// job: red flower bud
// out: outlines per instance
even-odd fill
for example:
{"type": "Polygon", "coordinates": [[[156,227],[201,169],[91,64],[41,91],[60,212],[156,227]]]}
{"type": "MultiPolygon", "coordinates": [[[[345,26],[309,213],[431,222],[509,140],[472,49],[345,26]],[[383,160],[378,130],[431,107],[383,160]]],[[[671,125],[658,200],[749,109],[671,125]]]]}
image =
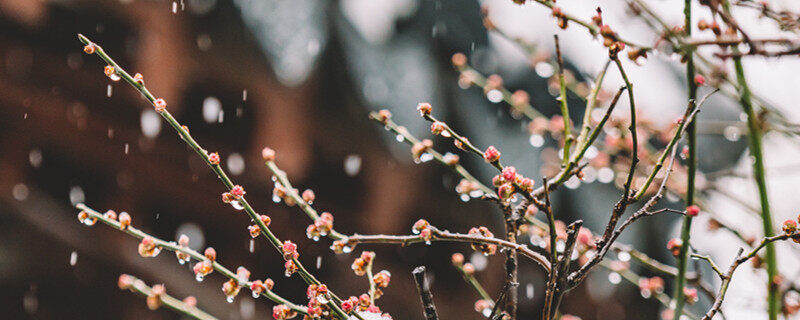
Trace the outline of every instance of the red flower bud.
{"type": "Polygon", "coordinates": [[[238,199],[245,195],[246,193],[242,186],[238,185],[236,185],[231,189],[230,193],[237,199],[238,199]]]}
{"type": "Polygon", "coordinates": [[[159,98],[153,102],[153,104],[156,112],[162,112],[166,109],[167,105],[165,101],[163,99],[159,98]]]}
{"type": "Polygon", "coordinates": [[[686,208],[686,214],[689,216],[693,217],[697,216],[700,212],[700,208],[696,205],[690,205],[690,206],[686,208]]]}

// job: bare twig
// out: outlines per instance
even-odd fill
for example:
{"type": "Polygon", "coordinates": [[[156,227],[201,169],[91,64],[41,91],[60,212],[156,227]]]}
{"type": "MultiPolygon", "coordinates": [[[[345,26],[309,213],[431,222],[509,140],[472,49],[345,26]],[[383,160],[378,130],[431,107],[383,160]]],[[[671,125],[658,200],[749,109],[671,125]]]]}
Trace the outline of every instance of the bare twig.
{"type": "Polygon", "coordinates": [[[412,271],[420,296],[424,311],[425,319],[430,320],[437,320],[438,316],[435,305],[434,305],[432,293],[430,291],[429,285],[426,278],[426,268],[423,266],[419,266],[412,271]]]}

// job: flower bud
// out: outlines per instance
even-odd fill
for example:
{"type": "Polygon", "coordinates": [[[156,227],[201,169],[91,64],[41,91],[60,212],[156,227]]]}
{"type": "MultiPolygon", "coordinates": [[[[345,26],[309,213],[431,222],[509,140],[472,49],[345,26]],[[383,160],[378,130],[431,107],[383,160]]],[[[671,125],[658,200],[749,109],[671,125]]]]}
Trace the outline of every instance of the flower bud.
{"type": "Polygon", "coordinates": [[[124,230],[128,228],[130,226],[131,222],[131,216],[126,212],[121,212],[118,217],[120,230],[124,230]]]}
{"type": "Polygon", "coordinates": [[[216,260],[217,254],[214,248],[213,247],[209,247],[205,249],[204,254],[205,258],[212,262],[216,260]]]}
{"type": "Polygon", "coordinates": [[[436,121],[431,124],[431,131],[434,135],[438,135],[442,133],[445,130],[446,126],[444,122],[438,121],[436,121]]]}
{"type": "Polygon", "coordinates": [[[235,185],[235,186],[231,188],[230,194],[236,199],[238,199],[244,196],[246,193],[242,186],[238,185],[235,185]]]}
{"type": "Polygon", "coordinates": [[[276,156],[276,152],[273,149],[266,147],[263,149],[262,150],[262,158],[266,161],[274,161],[276,156]]]}
{"type": "Polygon", "coordinates": [[[281,248],[283,253],[284,259],[289,260],[293,259],[291,258],[296,258],[299,254],[297,251],[297,245],[292,242],[288,240],[287,240],[282,244],[281,248]]]}
{"type": "Polygon", "coordinates": [[[420,113],[421,117],[422,116],[430,115],[432,110],[432,106],[428,103],[419,103],[417,107],[417,109],[420,113]]]}
{"type": "Polygon", "coordinates": [[[162,112],[166,109],[167,105],[164,99],[158,98],[153,102],[154,108],[156,112],[162,112]]]}
{"type": "Polygon", "coordinates": [[[117,219],[117,215],[115,211],[111,210],[109,210],[102,216],[106,219],[111,220],[115,220],[117,219]]]}
{"type": "Polygon", "coordinates": [[[126,274],[121,274],[118,279],[118,287],[123,290],[129,289],[132,286],[133,280],[131,276],[126,274]]]}
{"type": "Polygon", "coordinates": [[[315,194],[312,190],[308,189],[306,189],[302,194],[302,198],[306,203],[311,204],[312,204],[315,199],[315,194]]]}
{"type": "Polygon", "coordinates": [[[667,245],[667,249],[676,257],[681,254],[680,253],[683,243],[681,239],[678,238],[674,238],[669,241],[667,245]]]}
{"type": "Polygon", "coordinates": [[[697,86],[703,86],[705,83],[705,79],[703,75],[698,74],[694,76],[694,81],[697,86]]]}
{"type": "Polygon", "coordinates": [[[489,146],[484,153],[484,158],[487,163],[490,163],[498,161],[500,159],[501,153],[493,146],[489,146]]]}
{"type": "Polygon", "coordinates": [[[700,212],[700,208],[696,205],[691,205],[686,208],[686,215],[693,217],[697,216],[700,212]]]}
{"type": "Polygon", "coordinates": [[[454,266],[459,266],[463,265],[464,261],[464,257],[463,254],[459,253],[454,253],[451,257],[451,261],[454,266]]]}
{"type": "Polygon", "coordinates": [[[795,232],[797,229],[797,223],[793,220],[789,219],[784,222],[782,228],[783,232],[787,234],[791,234],[795,232]]]}
{"type": "Polygon", "coordinates": [[[92,54],[95,53],[96,49],[96,45],[92,43],[88,44],[89,45],[84,46],[84,52],[88,54],[92,54]]]}
{"type": "Polygon", "coordinates": [[[210,153],[207,158],[209,163],[210,163],[213,165],[219,165],[220,161],[220,157],[218,153],[216,152],[212,153],[210,153]]]}
{"type": "Polygon", "coordinates": [[[144,81],[143,76],[141,73],[136,73],[133,78],[136,83],[143,86],[144,85],[144,81]]]}
{"type": "Polygon", "coordinates": [[[386,125],[391,118],[392,116],[392,114],[389,110],[385,109],[379,110],[377,120],[386,125]]]}

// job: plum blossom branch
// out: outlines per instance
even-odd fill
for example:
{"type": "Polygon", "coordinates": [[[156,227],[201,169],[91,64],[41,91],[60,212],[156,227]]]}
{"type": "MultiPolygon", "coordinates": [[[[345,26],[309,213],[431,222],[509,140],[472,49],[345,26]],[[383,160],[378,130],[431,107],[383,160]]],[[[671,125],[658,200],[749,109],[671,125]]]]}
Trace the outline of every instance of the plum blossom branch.
{"type": "Polygon", "coordinates": [[[196,305],[196,299],[190,296],[182,301],[173,297],[166,293],[163,285],[148,286],[145,282],[131,275],[121,274],[119,280],[119,285],[120,289],[127,290],[146,296],[148,308],[152,310],[156,310],[162,305],[166,306],[176,312],[199,320],[216,320],[217,318],[200,309],[196,305]]]}
{"type": "MultiPolygon", "coordinates": [[[[105,68],[106,74],[110,77],[117,77],[122,78],[142,94],[155,109],[177,132],[180,136],[206,163],[217,175],[228,190],[227,200],[238,202],[268,240],[276,250],[284,254],[283,243],[272,232],[267,225],[245,199],[244,190],[241,186],[235,185],[227,175],[219,163],[219,156],[215,153],[209,153],[198,144],[189,133],[188,128],[180,124],[167,109],[167,104],[163,99],[157,98],[145,87],[143,75],[138,74],[133,78],[109,56],[105,53],[104,49],[79,33],[79,40],[85,44],[84,51],[90,54],[95,53],[108,64],[105,68]]],[[[286,255],[287,267],[297,272],[306,283],[317,285],[321,284],[300,262],[296,255],[286,255]]],[[[346,320],[347,316],[338,305],[342,301],[334,293],[330,292],[332,299],[326,304],[341,318],[346,320]]],[[[227,199],[224,193],[223,199],[227,199]]]]}
{"type": "MultiPolygon", "coordinates": [[[[254,289],[259,296],[263,296],[276,303],[285,305],[297,312],[302,314],[306,314],[306,308],[290,302],[272,291],[272,285],[266,285],[262,288],[259,284],[264,284],[260,281],[250,281],[246,279],[242,279],[237,273],[230,270],[216,260],[210,260],[207,256],[189,248],[187,245],[182,245],[172,241],[165,241],[144,232],[130,225],[130,217],[124,218],[121,213],[118,219],[114,219],[110,216],[106,216],[83,204],[78,204],[75,206],[87,215],[82,219],[94,219],[134,237],[141,240],[148,238],[152,245],[156,248],[175,252],[182,261],[186,259],[193,259],[201,263],[208,263],[213,270],[230,279],[237,282],[239,286],[254,289]],[[252,285],[256,282],[256,286],[252,285]]],[[[265,282],[272,282],[270,279],[265,282]]]]}
{"type": "Polygon", "coordinates": [[[525,245],[511,242],[501,239],[474,234],[469,234],[455,233],[444,230],[428,225],[426,229],[430,230],[430,233],[421,232],[417,235],[366,235],[354,234],[342,240],[349,245],[355,245],[361,243],[372,243],[399,244],[404,246],[417,243],[439,241],[461,242],[482,244],[487,245],[492,245],[518,251],[522,255],[532,260],[538,264],[548,272],[550,271],[551,265],[547,258],[539,253],[532,250],[525,245]]]}

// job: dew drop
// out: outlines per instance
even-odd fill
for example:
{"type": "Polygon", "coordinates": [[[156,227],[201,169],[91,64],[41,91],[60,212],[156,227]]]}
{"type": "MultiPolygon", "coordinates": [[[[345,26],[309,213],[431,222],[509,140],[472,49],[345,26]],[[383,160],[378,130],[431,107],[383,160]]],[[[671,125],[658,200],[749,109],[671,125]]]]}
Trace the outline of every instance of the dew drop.
{"type": "Polygon", "coordinates": [[[202,282],[204,279],[204,275],[200,274],[202,273],[197,273],[195,277],[195,280],[199,282],[202,282]]]}
{"type": "Polygon", "coordinates": [[[345,245],[342,249],[342,252],[345,253],[349,253],[353,251],[353,248],[350,246],[345,245]]]}
{"type": "Polygon", "coordinates": [[[175,14],[177,13],[177,4],[178,6],[177,2],[173,1],[172,4],[172,13],[175,14]]]}
{"type": "Polygon", "coordinates": [[[396,134],[396,138],[397,142],[403,142],[405,139],[403,135],[398,134],[397,136],[396,134]]]}
{"type": "Polygon", "coordinates": [[[272,201],[275,203],[279,203],[281,202],[281,198],[279,196],[275,195],[272,196],[272,201]]]}
{"type": "Polygon", "coordinates": [[[113,81],[118,81],[122,78],[120,76],[115,73],[113,74],[112,74],[108,77],[113,81]]]}
{"type": "Polygon", "coordinates": [[[252,296],[253,298],[257,298],[261,295],[258,292],[254,291],[252,291],[252,296]]]}
{"type": "Polygon", "coordinates": [[[229,303],[233,303],[234,301],[234,297],[232,296],[228,296],[227,295],[226,300],[229,303]]]}
{"type": "Polygon", "coordinates": [[[185,260],[178,258],[178,261],[180,265],[182,265],[186,264],[186,260],[185,260]]]}
{"type": "Polygon", "coordinates": [[[242,210],[244,209],[244,205],[239,201],[238,200],[234,200],[230,202],[231,206],[236,210],[242,210]]]}
{"type": "Polygon", "coordinates": [[[324,295],[317,295],[316,298],[319,303],[323,304],[327,304],[329,302],[328,298],[324,295]]]}
{"type": "Polygon", "coordinates": [[[452,136],[450,132],[445,130],[446,131],[442,131],[441,134],[442,137],[448,138],[452,137],[452,136]]]}
{"type": "Polygon", "coordinates": [[[460,200],[464,202],[468,202],[470,200],[470,196],[466,194],[461,194],[460,196],[460,200]]]}
{"type": "MultiPolygon", "coordinates": [[[[76,251],[72,251],[71,253],[69,262],[70,266],[75,266],[77,262],[78,257],[78,253],[76,251]]],[[[87,219],[85,220],[89,220],[91,219],[87,219]]]]}
{"type": "Polygon", "coordinates": [[[488,317],[490,316],[492,312],[491,308],[484,308],[482,312],[482,313],[484,317],[488,317]]]}

